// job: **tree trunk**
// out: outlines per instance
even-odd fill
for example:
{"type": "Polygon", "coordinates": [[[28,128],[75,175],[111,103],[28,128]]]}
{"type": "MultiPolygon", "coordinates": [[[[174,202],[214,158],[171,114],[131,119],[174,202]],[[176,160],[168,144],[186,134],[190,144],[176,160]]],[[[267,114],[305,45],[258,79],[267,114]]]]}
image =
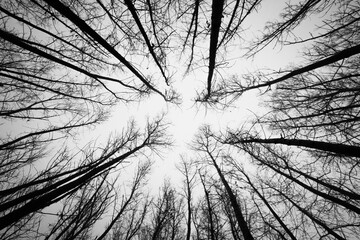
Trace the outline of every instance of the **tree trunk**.
{"type": "Polygon", "coordinates": [[[252,240],[254,239],[248,227],[243,215],[240,207],[238,203],[237,202],[236,197],[233,192],[225,178],[221,171],[212,155],[209,153],[210,156],[219,176],[224,186],[229,197],[230,201],[235,213],[235,215],[239,225],[244,237],[244,239],[248,240],[252,240]]]}

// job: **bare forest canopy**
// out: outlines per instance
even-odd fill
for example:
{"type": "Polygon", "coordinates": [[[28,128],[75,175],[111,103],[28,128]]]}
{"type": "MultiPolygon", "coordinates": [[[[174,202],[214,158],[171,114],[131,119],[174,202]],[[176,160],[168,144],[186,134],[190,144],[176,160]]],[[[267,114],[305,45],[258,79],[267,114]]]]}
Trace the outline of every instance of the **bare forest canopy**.
{"type": "Polygon", "coordinates": [[[0,0],[0,239],[92,239],[96,240],[221,239],[356,239],[360,236],[360,101],[360,0],[312,0],[290,1],[252,0],[191,0],[0,0]],[[129,119],[128,124],[115,126],[120,133],[109,135],[107,141],[98,142],[82,139],[83,145],[76,145],[80,132],[89,132],[108,121],[117,106],[130,106],[156,96],[168,105],[176,105],[181,108],[184,94],[175,86],[186,83],[180,79],[196,75],[202,78],[186,82],[188,89],[194,89],[193,102],[197,107],[222,111],[236,108],[247,100],[244,96],[251,91],[257,92],[265,111],[246,120],[237,116],[237,127],[219,131],[208,125],[201,125],[186,154],[165,161],[177,161],[177,172],[182,178],[180,185],[165,179],[157,195],[149,192],[152,166],[161,153],[172,149],[173,141],[169,128],[171,121],[162,113],[153,113],[159,117],[148,119],[144,127],[129,119]],[[230,60],[236,58],[249,63],[259,58],[268,63],[280,61],[278,55],[290,47],[297,49],[298,58],[280,69],[257,69],[246,71],[245,66],[230,60]],[[262,7],[281,3],[280,15],[262,7]],[[262,27],[257,33],[251,28],[260,22],[262,27]],[[276,47],[271,55],[263,54],[276,47]],[[306,26],[314,20],[313,29],[306,26]],[[132,166],[130,174],[125,170],[132,166]]]}

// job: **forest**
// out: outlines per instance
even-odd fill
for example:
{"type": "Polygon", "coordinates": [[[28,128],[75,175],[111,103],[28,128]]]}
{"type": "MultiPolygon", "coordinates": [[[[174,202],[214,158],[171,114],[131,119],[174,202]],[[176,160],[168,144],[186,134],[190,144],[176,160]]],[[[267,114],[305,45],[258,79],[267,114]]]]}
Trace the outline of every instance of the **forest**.
{"type": "Polygon", "coordinates": [[[44,240],[76,239],[87,240],[196,240],[360,239],[360,130],[360,0],[190,0],[0,0],[0,239],[9,240],[25,239],[44,240]],[[188,142],[186,152],[177,153],[174,122],[167,111],[157,112],[153,98],[168,108],[182,109],[185,114],[192,114],[183,106],[190,91],[192,110],[225,113],[234,111],[231,126],[224,123],[221,129],[212,124],[201,124],[188,142]],[[157,165],[166,162],[173,164],[175,171],[168,174],[180,177],[160,179],[156,188],[152,179],[157,165]],[[144,102],[150,102],[152,116],[130,117],[122,109],[134,109],[144,102]],[[240,106],[256,100],[246,97],[255,93],[259,106],[249,109],[251,117],[244,117],[240,106]],[[120,121],[110,124],[115,114],[120,115],[120,121]],[[177,156],[167,157],[167,152],[174,152],[177,156]]]}

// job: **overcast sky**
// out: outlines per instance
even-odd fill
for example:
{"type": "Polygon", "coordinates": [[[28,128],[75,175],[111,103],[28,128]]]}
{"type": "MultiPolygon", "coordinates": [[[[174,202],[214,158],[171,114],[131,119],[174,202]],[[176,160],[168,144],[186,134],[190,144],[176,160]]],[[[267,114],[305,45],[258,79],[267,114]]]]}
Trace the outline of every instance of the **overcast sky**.
{"type": "MultiPolygon", "coordinates": [[[[170,123],[169,132],[173,137],[174,144],[173,148],[162,152],[162,159],[156,159],[153,171],[152,186],[159,186],[165,177],[176,178],[175,164],[179,161],[179,154],[190,154],[189,145],[201,125],[208,124],[215,130],[223,130],[229,127],[235,128],[241,125],[244,121],[249,120],[257,113],[264,111],[259,105],[260,100],[258,90],[248,92],[236,101],[233,106],[224,110],[216,109],[195,103],[196,94],[205,88],[207,73],[207,66],[191,71],[185,75],[186,65],[186,59],[179,60],[179,52],[175,51],[169,62],[174,73],[173,82],[174,89],[181,95],[182,103],[178,105],[166,102],[155,93],[137,103],[129,104],[120,103],[113,109],[111,118],[103,124],[91,129],[84,128],[77,137],[78,147],[84,146],[91,140],[95,140],[100,144],[108,139],[109,134],[120,133],[130,119],[136,120],[140,129],[144,128],[147,118],[151,119],[166,112],[166,121],[170,123]]],[[[225,79],[233,74],[241,74],[260,69],[270,69],[275,70],[284,69],[293,63],[299,62],[298,48],[295,49],[291,47],[281,48],[272,44],[259,53],[254,59],[248,59],[243,57],[244,50],[241,44],[234,42],[228,49],[225,56],[227,64],[215,77],[224,77],[225,79]]],[[[256,14],[251,14],[244,23],[244,36],[240,36],[246,41],[260,35],[266,22],[279,18],[279,14],[285,5],[285,1],[264,1],[256,14]]],[[[38,127],[26,122],[19,123],[15,121],[6,123],[0,127],[3,134],[21,132],[25,128],[29,129],[38,127]]],[[[308,36],[318,19],[310,19],[307,24],[303,24],[298,32],[308,36]]],[[[203,47],[207,49],[209,44],[206,40],[203,47]]],[[[127,172],[132,173],[131,167],[127,172]]],[[[146,66],[137,66],[143,69],[146,66]]],[[[158,68],[152,71],[157,72],[158,68]]]]}
{"type": "MultiPolygon", "coordinates": [[[[197,69],[185,75],[185,62],[181,63],[175,56],[169,61],[175,72],[173,77],[174,87],[181,95],[182,103],[178,105],[167,103],[160,97],[154,94],[138,103],[128,104],[120,104],[113,110],[111,119],[89,132],[84,131],[79,138],[84,140],[80,144],[86,144],[89,139],[106,140],[109,133],[120,132],[130,119],[135,119],[141,129],[145,125],[147,118],[151,119],[162,113],[166,113],[166,120],[170,123],[169,132],[173,137],[174,145],[171,149],[162,152],[162,159],[156,159],[150,180],[152,187],[158,188],[162,183],[165,177],[172,179],[176,184],[180,175],[175,171],[175,165],[180,159],[179,154],[191,155],[189,145],[202,124],[209,124],[215,130],[223,130],[229,127],[235,128],[247,120],[251,120],[255,113],[261,113],[265,109],[259,107],[259,94],[258,90],[248,92],[236,101],[233,106],[224,110],[205,107],[195,103],[196,93],[204,88],[206,82],[207,68],[197,69]]],[[[225,55],[228,63],[226,69],[221,70],[225,78],[233,74],[240,74],[262,69],[282,70],[293,63],[297,63],[301,59],[298,53],[300,49],[291,47],[281,48],[272,44],[259,53],[253,60],[242,57],[243,50],[241,45],[234,44],[225,55]]],[[[241,37],[250,39],[260,34],[266,22],[278,18],[281,10],[285,5],[284,1],[264,1],[257,14],[253,14],[244,22],[246,35],[241,37]]],[[[317,23],[317,19],[312,19],[299,30],[303,35],[308,35],[312,28],[317,23]]],[[[133,169],[128,167],[125,171],[131,175],[133,169]]]]}
{"type": "MultiPolygon", "coordinates": [[[[165,121],[169,123],[169,134],[173,137],[173,148],[162,150],[161,157],[155,156],[149,185],[155,195],[166,177],[170,179],[175,186],[179,184],[181,175],[176,171],[176,165],[180,159],[180,155],[185,155],[190,158],[195,156],[191,149],[191,142],[201,126],[208,123],[214,131],[223,131],[227,128],[235,128],[254,118],[255,114],[266,113],[266,109],[260,106],[267,95],[261,96],[259,90],[249,91],[240,98],[230,107],[225,109],[206,107],[194,101],[198,92],[205,88],[207,73],[207,66],[185,73],[187,59],[179,60],[178,56],[179,52],[170,57],[169,62],[174,73],[173,80],[174,89],[180,94],[182,101],[179,105],[165,102],[158,94],[152,94],[149,98],[143,99],[139,102],[130,104],[119,103],[112,111],[111,117],[99,126],[89,128],[83,128],[76,137],[78,150],[92,141],[102,146],[110,135],[120,133],[131,119],[135,120],[140,130],[144,129],[147,120],[152,119],[161,114],[165,113],[165,121]]],[[[239,75],[261,69],[284,70],[293,65],[301,63],[300,49],[292,46],[281,48],[272,44],[259,53],[254,59],[248,59],[243,57],[244,50],[241,44],[233,43],[226,53],[226,68],[221,69],[217,76],[227,78],[233,74],[239,75]]],[[[252,14],[244,23],[244,42],[260,35],[266,22],[271,20],[278,19],[280,12],[285,5],[285,1],[264,1],[257,14],[252,14]]],[[[22,132],[24,128],[32,129],[30,123],[7,122],[4,125],[0,125],[2,134],[22,132]]],[[[310,19],[297,30],[298,35],[308,36],[319,23],[319,19],[310,19]]],[[[132,164],[121,172],[121,179],[133,180],[127,177],[133,175],[136,164],[132,164]]],[[[207,50],[209,42],[207,41],[203,47],[207,50]]],[[[157,72],[158,68],[152,71],[157,72]]],[[[44,157],[44,161],[49,160],[44,157]]]]}

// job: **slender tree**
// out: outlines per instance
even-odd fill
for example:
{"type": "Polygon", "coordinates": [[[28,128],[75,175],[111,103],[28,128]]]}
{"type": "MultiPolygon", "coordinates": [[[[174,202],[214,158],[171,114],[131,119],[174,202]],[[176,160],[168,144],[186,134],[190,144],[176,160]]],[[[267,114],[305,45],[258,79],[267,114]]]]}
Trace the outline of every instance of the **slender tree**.
{"type": "MultiPolygon", "coordinates": [[[[132,184],[129,196],[125,199],[123,197],[122,201],[121,206],[117,213],[115,213],[113,218],[104,231],[97,239],[100,240],[104,239],[106,235],[110,232],[113,227],[131,206],[133,202],[140,201],[136,198],[140,198],[140,194],[137,193],[139,190],[147,174],[149,173],[151,165],[151,162],[147,162],[137,167],[139,168],[137,170],[132,184]]],[[[138,229],[138,227],[136,223],[135,225],[135,229],[132,228],[132,223],[131,225],[130,223],[128,231],[127,229],[127,235],[134,235],[138,229]]],[[[135,221],[134,219],[130,219],[130,221],[135,221]]],[[[131,236],[127,236],[128,239],[131,236]]],[[[135,218],[134,215],[133,218],[135,218]]]]}
{"type": "Polygon", "coordinates": [[[247,224],[245,220],[244,215],[236,198],[236,196],[233,191],[216,161],[217,156],[220,153],[214,153],[214,148],[217,148],[211,142],[211,138],[210,131],[209,127],[204,127],[200,136],[197,141],[198,145],[197,150],[204,151],[208,158],[209,157],[212,164],[215,168],[218,175],[228,195],[231,204],[235,213],[235,216],[239,226],[245,239],[254,239],[247,224]]]}
{"type": "Polygon", "coordinates": [[[195,163],[192,161],[186,161],[184,157],[182,157],[182,160],[180,164],[177,168],[182,174],[185,179],[183,181],[184,197],[185,195],[187,210],[187,218],[186,229],[187,227],[186,234],[186,240],[190,240],[192,230],[192,226],[193,204],[193,193],[196,182],[196,168],[194,172],[195,163]]]}

